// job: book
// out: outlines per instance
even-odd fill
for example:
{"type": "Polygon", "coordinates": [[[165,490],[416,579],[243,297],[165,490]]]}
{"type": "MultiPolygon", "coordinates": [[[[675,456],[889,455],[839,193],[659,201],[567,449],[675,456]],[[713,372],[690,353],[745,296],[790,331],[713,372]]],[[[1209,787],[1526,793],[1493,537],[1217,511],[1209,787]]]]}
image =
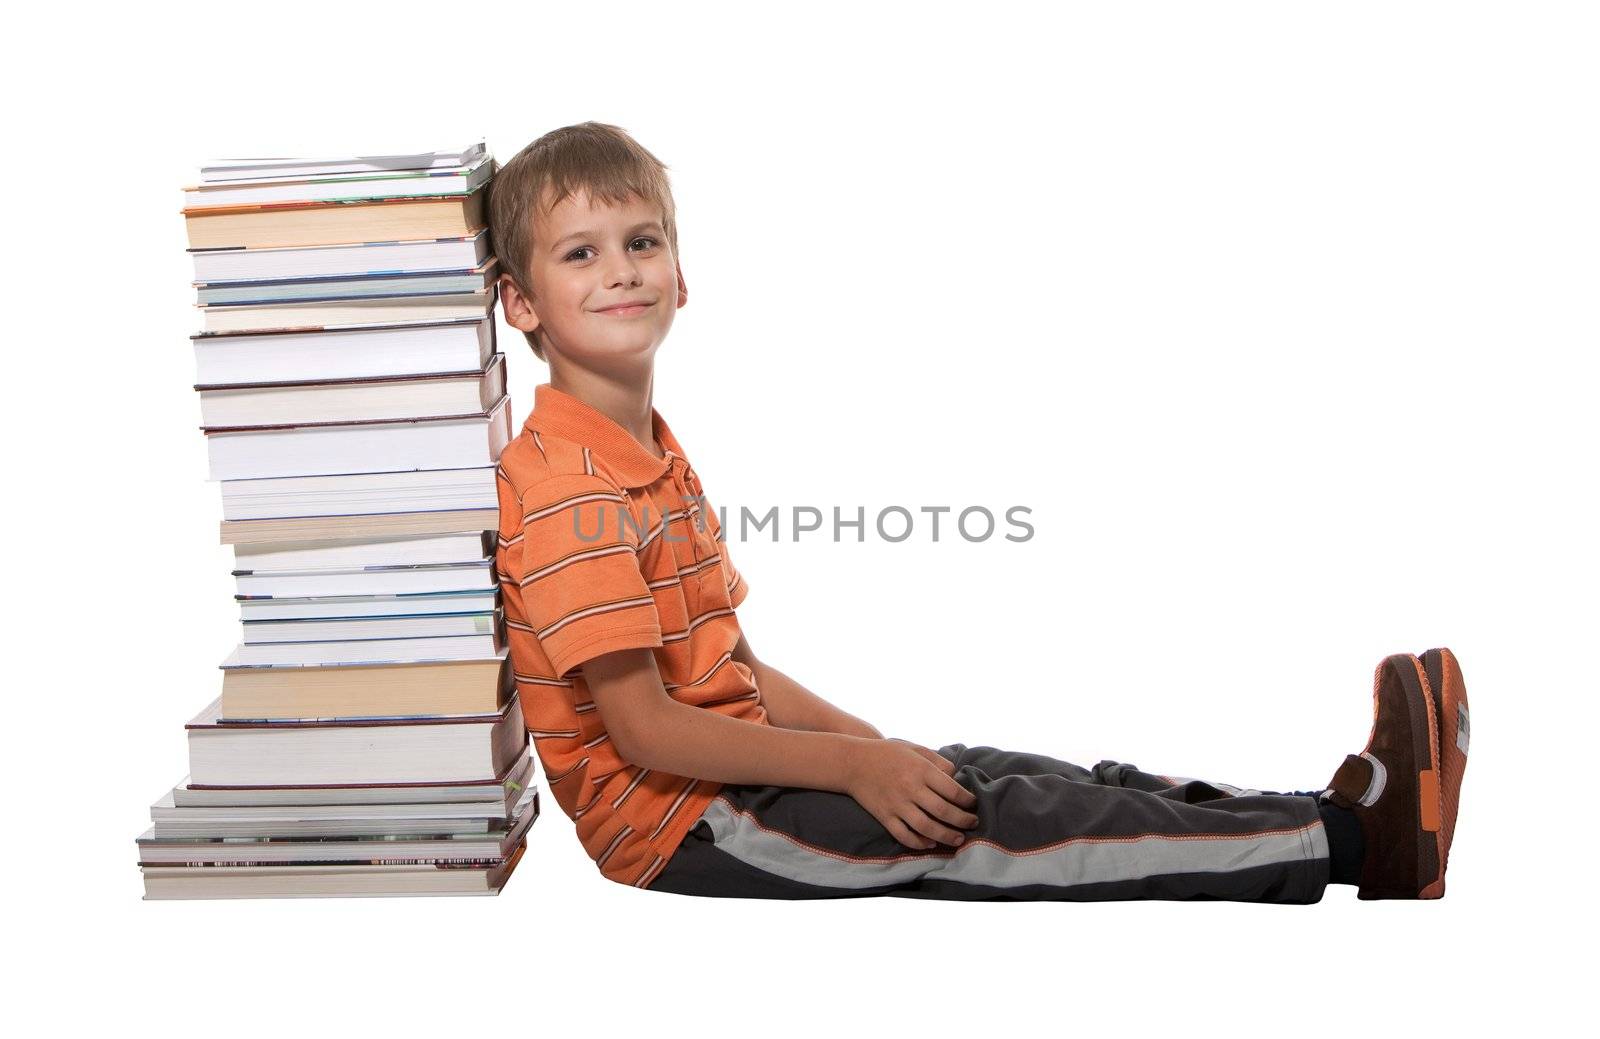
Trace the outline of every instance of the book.
{"type": "Polygon", "coordinates": [[[504,396],[484,413],[413,420],[279,426],[205,431],[212,480],[264,478],[368,472],[426,470],[481,467],[495,464],[512,435],[508,398],[504,396]]]}
{"type": "Polygon", "coordinates": [[[486,228],[473,235],[459,237],[301,247],[189,249],[196,287],[259,284],[275,280],[358,278],[386,275],[399,276],[434,273],[452,274],[477,270],[490,256],[490,237],[486,228]]]}
{"type": "MultiPolygon", "coordinates": [[[[236,568],[242,570],[349,569],[372,565],[415,565],[462,562],[493,557],[496,544],[495,535],[487,530],[473,533],[454,533],[385,538],[269,542],[258,544],[232,546],[236,568]]],[[[457,471],[485,473],[491,484],[494,478],[492,469],[457,471]]],[[[229,483],[223,485],[225,501],[229,483]]]]}
{"type": "Polygon", "coordinates": [[[384,514],[241,520],[223,520],[220,525],[220,544],[243,545],[295,540],[374,538],[468,531],[477,532],[498,529],[498,511],[494,508],[405,512],[384,514]]]}
{"type": "Polygon", "coordinates": [[[348,473],[309,477],[289,477],[243,480],[220,481],[224,519],[247,520],[301,517],[334,517],[406,512],[498,509],[495,469],[491,465],[458,469],[409,471],[380,473],[348,473]]]}
{"type": "Polygon", "coordinates": [[[210,786],[193,783],[188,776],[173,790],[175,804],[198,805],[372,804],[488,801],[502,803],[510,811],[532,787],[534,760],[531,746],[525,744],[519,756],[499,777],[485,782],[410,783],[343,785],[210,786]]]}
{"type": "Polygon", "coordinates": [[[340,839],[314,838],[158,838],[151,826],[136,841],[141,866],[223,867],[245,865],[302,865],[321,863],[355,866],[409,861],[471,864],[490,864],[508,857],[522,839],[509,840],[509,833],[525,834],[526,826],[518,826],[513,830],[497,830],[482,834],[415,836],[371,836],[340,839]]]}
{"type": "Polygon", "coordinates": [[[197,286],[197,302],[203,307],[325,302],[345,300],[444,296],[489,290],[494,284],[499,263],[492,257],[477,268],[465,271],[428,272],[412,274],[386,273],[355,277],[287,279],[223,283],[197,286]]]}
{"type": "Polygon", "coordinates": [[[422,418],[485,412],[506,393],[505,355],[496,353],[484,370],[348,380],[325,380],[216,387],[196,386],[200,399],[203,427],[207,430],[302,423],[323,423],[422,418]]]}
{"type": "Polygon", "coordinates": [[[256,600],[239,601],[241,620],[246,623],[257,621],[299,619],[363,618],[451,613],[471,615],[497,609],[495,590],[437,593],[421,595],[394,595],[256,600]]]}
{"type": "Polygon", "coordinates": [[[347,202],[422,196],[467,195],[485,186],[495,171],[494,160],[481,153],[467,163],[424,170],[364,170],[317,174],[276,170],[261,176],[205,183],[185,189],[185,210],[260,204],[329,201],[347,202]]]}
{"type": "MultiPolygon", "coordinates": [[[[537,788],[519,786],[508,810],[509,819],[481,834],[393,835],[353,836],[349,838],[299,838],[266,836],[253,838],[174,838],[158,836],[152,825],[136,841],[141,864],[180,864],[262,862],[370,861],[376,859],[402,859],[453,861],[501,859],[509,855],[538,814],[540,800],[537,788]]],[[[173,796],[184,787],[174,788],[173,796]]]]}
{"type": "Polygon", "coordinates": [[[496,289],[491,286],[455,295],[335,300],[327,301],[200,307],[204,333],[297,330],[324,330],[341,328],[420,324],[482,319],[488,316],[496,300],[496,289]]]}
{"type": "Polygon", "coordinates": [[[386,617],[350,617],[319,619],[261,620],[242,622],[243,642],[249,644],[289,642],[379,640],[474,635],[483,636],[492,635],[503,621],[496,612],[476,613],[416,614],[386,617]]]}
{"type": "Polygon", "coordinates": [[[526,731],[515,695],[498,714],[325,721],[223,722],[220,697],[187,724],[191,781],[214,785],[339,784],[458,781],[486,781],[500,774],[526,743],[526,731]]]}
{"type": "Polygon", "coordinates": [[[285,178],[337,175],[362,175],[376,173],[445,169],[469,165],[487,154],[486,142],[478,141],[461,150],[425,151],[379,155],[312,158],[295,157],[243,158],[210,161],[200,167],[200,179],[203,184],[222,184],[240,180],[272,177],[285,178]]]}
{"type": "Polygon", "coordinates": [[[190,248],[306,246],[456,237],[475,234],[485,226],[483,189],[466,196],[367,201],[358,203],[330,202],[262,204],[232,208],[211,207],[183,210],[190,248]]]}
{"type": "MultiPolygon", "coordinates": [[[[246,645],[237,645],[220,666],[226,671],[237,671],[240,678],[301,669],[336,675],[343,669],[355,674],[366,668],[455,662],[474,665],[472,673],[492,678],[503,673],[506,656],[503,646],[491,645],[486,649],[483,637],[474,635],[436,638],[246,645]]],[[[430,676],[435,681],[448,681],[450,673],[439,671],[430,676]]],[[[225,712],[224,717],[235,718],[241,715],[225,712]]],[[[224,709],[228,705],[224,694],[224,709]]]]}
{"type": "Polygon", "coordinates": [[[481,590],[491,590],[497,585],[492,559],[482,559],[460,563],[381,566],[347,570],[252,571],[233,570],[238,598],[302,598],[324,596],[351,596],[481,590]]]}
{"type": "Polygon", "coordinates": [[[504,816],[490,817],[479,814],[487,807],[468,804],[317,806],[244,807],[218,808],[175,807],[170,792],[151,808],[153,836],[158,839],[267,838],[315,837],[333,839],[373,836],[396,838],[486,834],[505,822],[504,816]]]}
{"type": "Polygon", "coordinates": [[[480,320],[314,331],[202,334],[191,337],[196,363],[197,385],[216,386],[340,379],[376,378],[484,369],[497,349],[494,320],[480,320]]]}
{"type": "Polygon", "coordinates": [[[523,842],[502,863],[433,863],[399,864],[387,859],[356,865],[214,866],[141,866],[146,900],[233,898],[428,896],[498,895],[526,849],[523,842]]]}
{"type": "Polygon", "coordinates": [[[364,836],[417,837],[487,833],[506,824],[506,814],[498,805],[465,803],[365,805],[211,806],[177,806],[170,791],[151,806],[152,833],[157,838],[318,837],[333,839],[364,836]]]}
{"type": "MultiPolygon", "coordinates": [[[[429,718],[468,716],[497,711],[513,693],[514,684],[503,646],[495,646],[489,636],[478,636],[470,644],[436,652],[392,645],[377,651],[364,649],[370,643],[242,644],[221,664],[224,676],[217,717],[222,722],[429,718]],[[312,649],[323,652],[324,659],[305,659],[303,653],[312,649]],[[272,650],[291,650],[274,660],[272,650]]],[[[381,644],[460,643],[467,640],[449,637],[432,639],[370,640],[381,644]]]]}

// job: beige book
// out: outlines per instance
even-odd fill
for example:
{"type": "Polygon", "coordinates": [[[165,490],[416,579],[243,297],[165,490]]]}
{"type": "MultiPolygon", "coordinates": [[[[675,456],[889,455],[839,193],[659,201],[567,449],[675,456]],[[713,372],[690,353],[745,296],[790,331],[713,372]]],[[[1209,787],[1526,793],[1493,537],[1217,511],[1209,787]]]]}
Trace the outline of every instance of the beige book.
{"type": "Polygon", "coordinates": [[[220,543],[225,545],[388,537],[465,532],[497,531],[499,526],[498,509],[475,509],[340,516],[223,521],[220,526],[220,543]]]}
{"type": "Polygon", "coordinates": [[[368,666],[231,667],[223,670],[220,719],[266,719],[399,717],[498,713],[505,704],[513,686],[505,654],[494,657],[455,661],[380,664],[368,666]]]}
{"type": "Polygon", "coordinates": [[[477,234],[484,226],[484,191],[480,189],[467,196],[353,203],[320,203],[303,206],[269,206],[184,210],[190,249],[301,247],[462,237],[477,234]]]}

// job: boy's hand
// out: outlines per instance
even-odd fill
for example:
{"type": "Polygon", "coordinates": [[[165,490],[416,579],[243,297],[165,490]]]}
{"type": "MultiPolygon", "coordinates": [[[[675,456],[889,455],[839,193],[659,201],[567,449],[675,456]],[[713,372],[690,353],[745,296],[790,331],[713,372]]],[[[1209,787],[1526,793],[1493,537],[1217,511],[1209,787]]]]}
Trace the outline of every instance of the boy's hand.
{"type": "Polygon", "coordinates": [[[855,753],[847,792],[889,831],[901,844],[911,848],[932,849],[936,842],[958,846],[965,836],[952,827],[967,829],[977,825],[978,818],[966,809],[975,806],[978,798],[952,778],[955,765],[933,751],[898,738],[864,742],[855,753]]]}

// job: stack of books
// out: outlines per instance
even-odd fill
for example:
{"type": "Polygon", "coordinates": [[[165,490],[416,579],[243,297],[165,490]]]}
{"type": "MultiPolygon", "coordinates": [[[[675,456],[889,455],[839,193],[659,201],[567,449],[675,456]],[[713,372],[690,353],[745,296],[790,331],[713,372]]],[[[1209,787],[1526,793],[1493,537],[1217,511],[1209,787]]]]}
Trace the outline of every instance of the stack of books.
{"type": "Polygon", "coordinates": [[[498,523],[495,466],[512,433],[503,356],[495,349],[495,263],[485,225],[484,197],[496,164],[480,143],[463,151],[360,158],[240,160],[205,166],[184,207],[203,328],[193,339],[211,477],[223,488],[222,542],[233,548],[242,641],[222,663],[221,695],[187,725],[190,775],[151,807],[152,827],[137,842],[147,898],[174,898],[497,893],[516,865],[539,807],[529,747],[507,654],[493,560],[498,523]]]}

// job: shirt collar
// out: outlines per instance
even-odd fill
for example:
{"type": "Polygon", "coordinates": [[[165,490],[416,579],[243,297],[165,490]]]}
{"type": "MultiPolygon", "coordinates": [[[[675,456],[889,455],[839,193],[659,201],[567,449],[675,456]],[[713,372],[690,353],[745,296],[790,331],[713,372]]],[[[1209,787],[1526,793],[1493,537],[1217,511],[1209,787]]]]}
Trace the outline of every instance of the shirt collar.
{"type": "Polygon", "coordinates": [[[611,418],[578,398],[558,390],[546,382],[535,387],[535,405],[524,425],[525,429],[563,438],[591,449],[627,487],[646,487],[670,471],[673,457],[684,458],[683,450],[657,409],[652,407],[652,423],[654,436],[667,451],[666,457],[658,459],[611,418]]]}

